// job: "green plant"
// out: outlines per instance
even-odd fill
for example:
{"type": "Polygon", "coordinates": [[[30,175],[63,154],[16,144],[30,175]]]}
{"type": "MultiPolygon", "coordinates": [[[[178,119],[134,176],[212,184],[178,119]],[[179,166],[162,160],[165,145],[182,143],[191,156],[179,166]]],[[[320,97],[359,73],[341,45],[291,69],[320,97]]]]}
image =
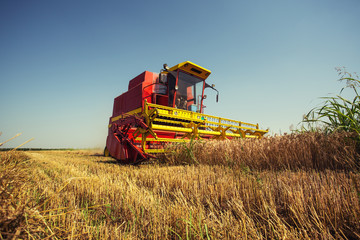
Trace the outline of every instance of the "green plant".
{"type": "Polygon", "coordinates": [[[196,144],[198,144],[202,142],[199,140],[194,140],[194,138],[191,138],[190,141],[186,142],[181,142],[167,145],[166,148],[170,154],[165,154],[159,162],[164,162],[183,165],[198,165],[199,163],[195,154],[195,150],[196,144]]]}
{"type": "Polygon", "coordinates": [[[194,138],[191,138],[190,142],[188,144],[184,143],[184,145],[183,145],[186,151],[185,150],[186,156],[186,158],[190,164],[198,164],[198,160],[197,162],[195,155],[194,154],[194,147],[195,143],[194,138]]]}
{"type": "MultiPolygon", "coordinates": [[[[185,224],[185,228],[186,240],[193,239],[211,239],[209,233],[208,227],[206,223],[205,222],[203,227],[202,225],[201,216],[199,217],[198,222],[198,227],[195,223],[192,214],[191,209],[189,212],[189,220],[184,218],[181,218],[177,219],[176,223],[181,222],[185,224]]],[[[169,228],[169,231],[174,234],[180,239],[183,239],[180,234],[171,228],[169,228]]],[[[177,228],[178,227],[180,225],[176,224],[177,228]]]]}
{"type": "Polygon", "coordinates": [[[346,86],[341,89],[339,95],[328,97],[321,97],[326,101],[319,107],[315,107],[304,116],[303,123],[307,125],[306,128],[303,124],[302,130],[313,131],[321,130],[327,133],[337,131],[355,132],[357,135],[357,140],[360,141],[360,96],[358,90],[360,83],[359,77],[355,74],[348,73],[344,67],[342,68],[336,68],[340,77],[339,81],[346,81],[346,86]],[[352,100],[347,99],[340,95],[347,88],[351,89],[354,96],[352,100]]]}

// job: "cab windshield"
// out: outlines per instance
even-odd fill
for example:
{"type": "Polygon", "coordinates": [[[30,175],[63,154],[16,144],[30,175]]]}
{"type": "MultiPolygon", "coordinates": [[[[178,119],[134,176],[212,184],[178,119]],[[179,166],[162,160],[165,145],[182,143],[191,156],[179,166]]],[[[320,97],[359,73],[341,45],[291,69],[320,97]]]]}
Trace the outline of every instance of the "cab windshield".
{"type": "Polygon", "coordinates": [[[201,104],[201,99],[203,92],[204,82],[205,81],[182,71],[178,71],[170,75],[169,84],[169,106],[172,106],[176,108],[197,112],[200,112],[201,104]],[[176,80],[176,74],[178,74],[177,91],[175,90],[176,80]]]}

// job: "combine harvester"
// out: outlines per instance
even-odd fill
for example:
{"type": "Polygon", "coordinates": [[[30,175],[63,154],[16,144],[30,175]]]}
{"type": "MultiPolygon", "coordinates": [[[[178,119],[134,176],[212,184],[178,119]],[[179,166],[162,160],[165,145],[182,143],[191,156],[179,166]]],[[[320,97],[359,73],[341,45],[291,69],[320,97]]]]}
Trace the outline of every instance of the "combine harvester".
{"type": "Polygon", "coordinates": [[[171,142],[183,142],[192,139],[217,139],[222,140],[236,138],[260,138],[269,131],[259,129],[259,125],[204,114],[204,107],[203,102],[206,97],[204,90],[209,87],[217,92],[216,101],[218,101],[218,92],[213,85],[209,85],[205,81],[212,72],[191,62],[187,61],[170,68],[164,63],[164,68],[160,74],[145,71],[129,82],[128,91],[114,99],[113,113],[109,120],[108,135],[104,152],[105,156],[111,156],[121,162],[126,163],[138,163],[153,157],[157,153],[164,152],[164,144],[171,142]]]}

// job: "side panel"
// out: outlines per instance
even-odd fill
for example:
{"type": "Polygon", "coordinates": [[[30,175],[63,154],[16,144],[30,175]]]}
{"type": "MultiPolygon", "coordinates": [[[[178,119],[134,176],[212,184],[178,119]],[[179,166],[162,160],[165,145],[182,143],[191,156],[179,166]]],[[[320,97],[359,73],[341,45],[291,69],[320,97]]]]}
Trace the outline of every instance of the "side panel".
{"type": "Polygon", "coordinates": [[[113,117],[117,116],[124,113],[131,111],[142,106],[142,84],[139,85],[124,93],[118,97],[114,99],[113,117]]]}
{"type": "Polygon", "coordinates": [[[111,156],[117,159],[121,159],[120,150],[121,146],[120,144],[114,136],[110,130],[109,128],[109,132],[107,137],[106,146],[109,152],[110,156],[111,156]]]}
{"type": "Polygon", "coordinates": [[[150,103],[152,103],[152,97],[154,90],[154,85],[153,85],[158,77],[158,74],[146,71],[135,78],[131,80],[129,84],[129,88],[132,87],[128,91],[115,98],[114,101],[113,112],[112,117],[114,117],[141,107],[145,99],[150,103]]]}
{"type": "Polygon", "coordinates": [[[147,72],[148,71],[144,71],[144,72],[140,74],[131,80],[129,82],[128,86],[128,90],[129,90],[135,87],[143,82],[146,74],[147,72]]]}

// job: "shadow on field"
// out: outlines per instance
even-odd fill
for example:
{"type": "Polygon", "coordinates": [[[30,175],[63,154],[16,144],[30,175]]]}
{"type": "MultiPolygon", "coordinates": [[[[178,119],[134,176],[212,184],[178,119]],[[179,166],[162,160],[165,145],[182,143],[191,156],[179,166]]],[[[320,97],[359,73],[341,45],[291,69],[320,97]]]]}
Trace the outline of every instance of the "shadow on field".
{"type": "Polygon", "coordinates": [[[146,165],[153,165],[154,163],[154,161],[150,160],[141,162],[133,163],[117,161],[117,160],[110,157],[98,156],[95,157],[100,157],[104,160],[99,159],[95,161],[98,163],[111,164],[115,165],[124,166],[129,166],[140,167],[146,165]]]}
{"type": "Polygon", "coordinates": [[[124,164],[123,164],[119,162],[118,162],[115,160],[99,160],[96,162],[101,163],[109,164],[122,165],[126,165],[124,164]]]}
{"type": "Polygon", "coordinates": [[[89,155],[92,157],[99,158],[96,161],[96,162],[101,163],[109,164],[120,165],[127,165],[123,163],[122,163],[111,157],[105,157],[104,154],[100,153],[94,153],[89,155]]]}
{"type": "Polygon", "coordinates": [[[93,153],[95,154],[91,154],[90,156],[97,157],[105,157],[104,154],[100,153],[93,153]]]}
{"type": "Polygon", "coordinates": [[[122,166],[139,166],[139,164],[134,164],[122,162],[116,160],[110,157],[99,156],[95,156],[98,157],[105,159],[103,160],[100,159],[95,162],[99,163],[110,164],[122,166]]]}

